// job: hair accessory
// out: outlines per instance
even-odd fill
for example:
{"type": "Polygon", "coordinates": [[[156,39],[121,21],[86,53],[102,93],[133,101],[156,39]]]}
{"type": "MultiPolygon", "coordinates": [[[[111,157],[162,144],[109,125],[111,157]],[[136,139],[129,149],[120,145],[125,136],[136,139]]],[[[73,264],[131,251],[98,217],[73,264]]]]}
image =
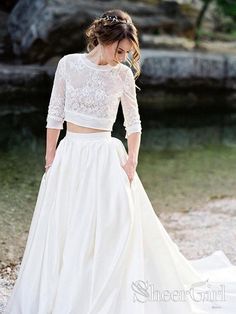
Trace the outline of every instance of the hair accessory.
{"type": "Polygon", "coordinates": [[[119,20],[117,16],[116,15],[112,16],[105,15],[103,18],[103,19],[108,20],[114,22],[112,21],[119,22],[119,20]]]}
{"type": "Polygon", "coordinates": [[[114,21],[117,22],[124,22],[128,24],[132,24],[132,23],[125,20],[121,20],[115,15],[110,15],[112,16],[106,15],[99,18],[101,21],[101,19],[104,20],[108,20],[114,22],[114,21]]]}

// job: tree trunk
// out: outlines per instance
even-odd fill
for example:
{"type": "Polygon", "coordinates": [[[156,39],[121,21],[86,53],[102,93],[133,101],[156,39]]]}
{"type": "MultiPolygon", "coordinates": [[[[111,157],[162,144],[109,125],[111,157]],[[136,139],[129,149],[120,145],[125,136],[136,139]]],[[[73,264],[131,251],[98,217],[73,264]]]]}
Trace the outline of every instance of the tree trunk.
{"type": "Polygon", "coordinates": [[[205,14],[210,4],[213,0],[204,0],[204,3],[197,18],[195,26],[195,34],[194,38],[195,44],[195,48],[198,48],[199,46],[199,31],[201,27],[202,22],[205,14]]]}

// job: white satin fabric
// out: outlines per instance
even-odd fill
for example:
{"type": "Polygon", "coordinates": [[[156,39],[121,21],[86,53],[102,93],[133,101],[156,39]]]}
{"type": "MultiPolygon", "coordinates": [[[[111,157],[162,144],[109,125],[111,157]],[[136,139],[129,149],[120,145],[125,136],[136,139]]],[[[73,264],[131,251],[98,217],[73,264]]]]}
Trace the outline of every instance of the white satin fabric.
{"type": "Polygon", "coordinates": [[[131,184],[122,166],[127,161],[127,153],[122,141],[111,136],[111,132],[85,133],[74,133],[67,131],[66,135],[60,142],[52,165],[42,177],[38,196],[18,277],[6,308],[5,314],[177,314],[219,314],[236,314],[236,266],[233,266],[222,251],[217,251],[211,255],[197,260],[187,260],[181,253],[177,245],[169,236],[155,213],[137,173],[131,184]],[[214,298],[210,293],[219,295],[214,298]]]}

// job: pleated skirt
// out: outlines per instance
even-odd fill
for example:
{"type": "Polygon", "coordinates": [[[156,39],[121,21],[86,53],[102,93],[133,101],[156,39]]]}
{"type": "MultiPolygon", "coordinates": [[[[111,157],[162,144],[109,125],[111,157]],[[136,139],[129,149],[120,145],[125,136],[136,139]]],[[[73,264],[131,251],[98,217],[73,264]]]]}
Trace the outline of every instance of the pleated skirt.
{"type": "Polygon", "coordinates": [[[127,161],[128,154],[121,140],[111,136],[111,132],[77,133],[68,131],[59,144],[52,165],[42,177],[25,249],[17,279],[6,308],[5,314],[163,314],[184,314],[217,313],[232,314],[236,308],[236,267],[232,265],[222,251],[216,251],[212,255],[196,260],[187,260],[181,253],[177,245],[170,237],[156,215],[137,172],[131,184],[125,171],[122,167],[127,161]],[[192,286],[197,292],[208,291],[221,283],[226,286],[226,300],[203,302],[195,299],[189,292],[192,286]],[[173,294],[178,294],[179,297],[173,298],[173,294]]]}

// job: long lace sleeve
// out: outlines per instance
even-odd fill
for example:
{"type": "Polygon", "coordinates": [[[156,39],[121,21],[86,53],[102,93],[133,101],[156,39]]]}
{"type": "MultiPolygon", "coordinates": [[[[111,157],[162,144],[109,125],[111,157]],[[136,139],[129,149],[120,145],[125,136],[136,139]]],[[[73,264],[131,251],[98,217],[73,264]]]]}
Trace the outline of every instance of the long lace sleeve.
{"type": "Polygon", "coordinates": [[[124,122],[123,124],[125,128],[126,132],[125,138],[127,139],[130,134],[137,132],[142,133],[141,131],[142,129],[140,117],[138,105],[136,94],[136,89],[134,76],[131,69],[129,67],[128,69],[125,78],[123,84],[124,82],[123,92],[121,98],[121,104],[124,117],[124,122]]]}
{"type": "Polygon", "coordinates": [[[47,123],[46,128],[48,128],[63,129],[64,115],[65,93],[65,61],[63,56],[59,61],[57,67],[55,74],[54,79],[51,95],[49,103],[48,109],[47,120],[46,118],[47,123]]]}

